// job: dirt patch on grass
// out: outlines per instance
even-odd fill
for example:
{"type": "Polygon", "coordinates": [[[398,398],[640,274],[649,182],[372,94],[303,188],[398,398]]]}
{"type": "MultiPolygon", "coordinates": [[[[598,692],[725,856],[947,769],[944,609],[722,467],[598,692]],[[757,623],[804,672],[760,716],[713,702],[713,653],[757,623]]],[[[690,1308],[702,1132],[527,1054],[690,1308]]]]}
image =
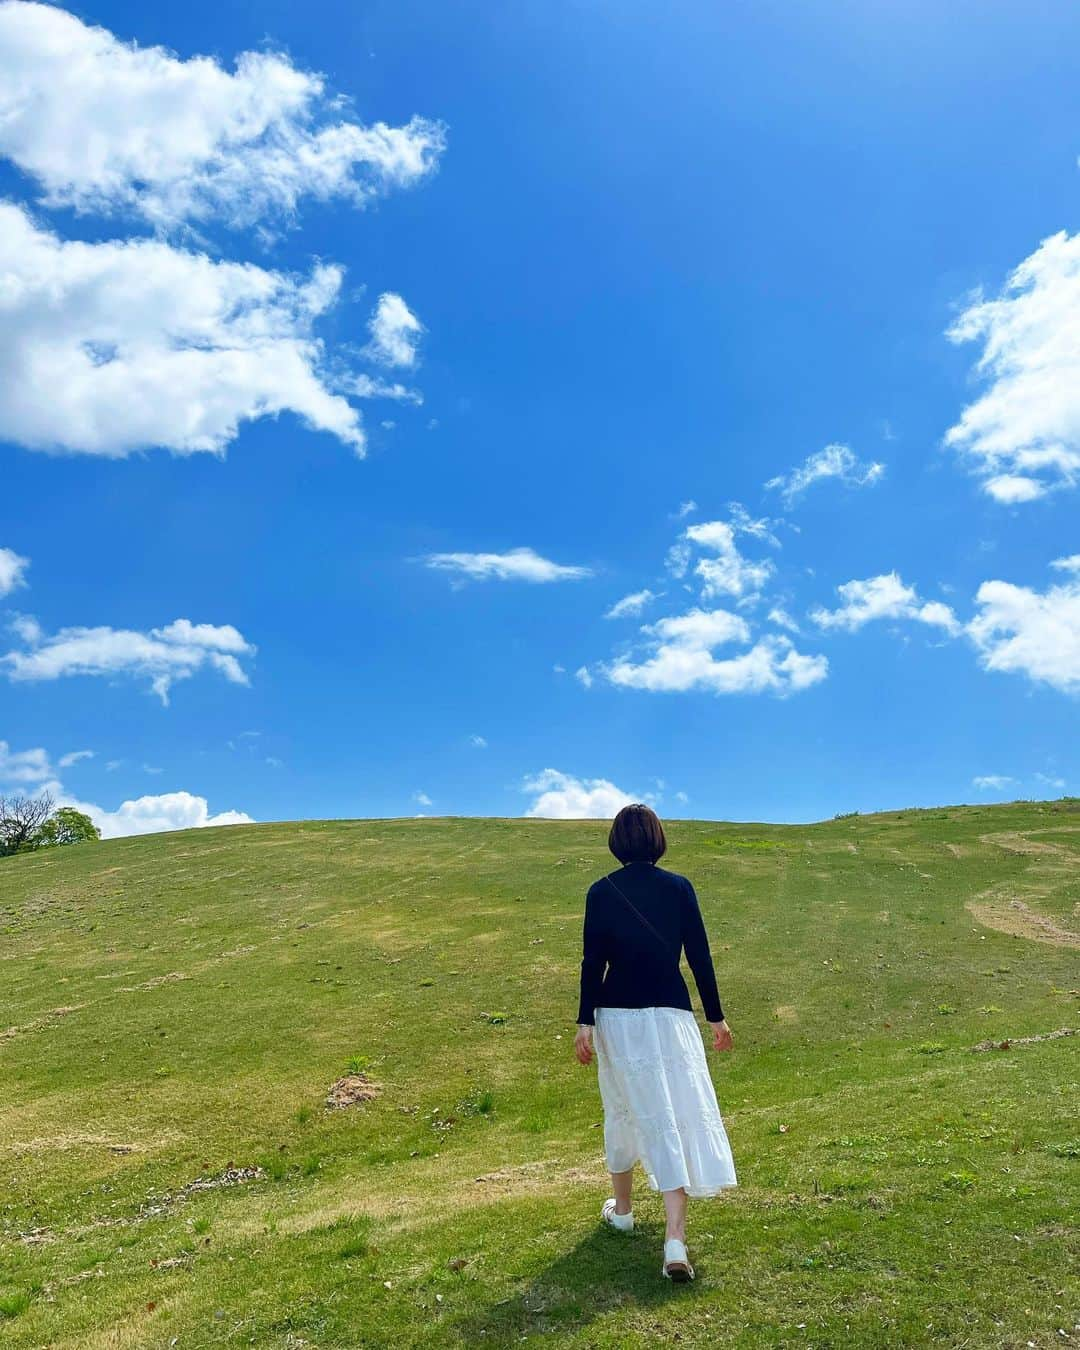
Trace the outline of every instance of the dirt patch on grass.
{"type": "Polygon", "coordinates": [[[983,1041],[970,1048],[972,1053],[985,1052],[995,1050],[1008,1050],[1014,1048],[1073,1036],[1077,1033],[1075,1029],[1063,1028],[1057,1030],[1025,1037],[1004,1039],[999,1041],[989,1040],[983,1041]]]}
{"type": "Polygon", "coordinates": [[[797,1009],[792,1005],[779,1005],[774,1008],[774,1015],[776,1019],[782,1022],[789,1023],[798,1021],[799,1017],[797,1009]]]}
{"type": "Polygon", "coordinates": [[[544,1173],[554,1167],[559,1166],[559,1160],[555,1159],[528,1162],[517,1165],[501,1168],[488,1173],[476,1176],[473,1181],[482,1184],[493,1184],[497,1185],[513,1180],[519,1180],[544,1173]]]}
{"type": "Polygon", "coordinates": [[[362,1104],[375,1099],[381,1094],[382,1087],[363,1073],[348,1074],[337,1081],[330,1087],[324,1105],[329,1109],[339,1109],[362,1104]]]}
{"type": "Polygon", "coordinates": [[[265,1176],[263,1168],[256,1165],[242,1167],[228,1167],[223,1172],[210,1176],[200,1176],[183,1186],[177,1194],[177,1198],[182,1199],[192,1194],[219,1189],[261,1179],[265,1176]]]}
{"type": "Polygon", "coordinates": [[[12,1152],[17,1155],[30,1152],[65,1151],[82,1148],[102,1148],[116,1154],[126,1154],[141,1150],[140,1145],[119,1141],[112,1136],[98,1134],[72,1133],[48,1136],[42,1136],[0,1145],[0,1152],[12,1152]]]}
{"type": "Polygon", "coordinates": [[[1043,831],[1007,831],[980,835],[981,842],[991,844],[1013,855],[1031,859],[1020,878],[991,887],[967,903],[967,910],[985,926],[1010,935],[1070,948],[1080,948],[1080,934],[1032,908],[1019,896],[1024,895],[1035,904],[1051,897],[1067,896],[1075,885],[1080,869],[1076,852],[1061,845],[1030,837],[1043,831]]]}
{"type": "Polygon", "coordinates": [[[121,987],[121,992],[134,992],[151,990],[166,984],[189,980],[191,976],[183,972],[175,971],[153,977],[137,985],[121,987]]]}
{"type": "Polygon", "coordinates": [[[1028,834],[1015,831],[982,834],[979,841],[995,845],[1007,852],[1017,855],[1060,858],[1073,856],[1070,851],[1060,845],[1035,840],[1028,834]]]}
{"type": "Polygon", "coordinates": [[[979,898],[967,903],[967,909],[984,926],[1010,935],[1071,948],[1080,948],[1080,935],[1062,927],[1052,919],[1036,913],[1021,900],[986,900],[979,898]]]}
{"type": "Polygon", "coordinates": [[[56,1024],[60,1019],[80,1010],[86,1005],[78,1004],[54,1008],[25,1024],[12,1026],[0,1031],[0,1043],[14,1039],[18,1036],[49,1028],[56,1024]]]}
{"type": "MultiPolygon", "coordinates": [[[[266,1174],[261,1166],[236,1166],[231,1164],[221,1172],[213,1175],[202,1175],[187,1183],[174,1193],[170,1191],[160,1195],[152,1195],[142,1206],[135,1217],[136,1222],[161,1216],[169,1212],[174,1205],[194,1195],[264,1179],[266,1174]]],[[[108,1219],[105,1223],[112,1223],[117,1221],[108,1219]]]]}

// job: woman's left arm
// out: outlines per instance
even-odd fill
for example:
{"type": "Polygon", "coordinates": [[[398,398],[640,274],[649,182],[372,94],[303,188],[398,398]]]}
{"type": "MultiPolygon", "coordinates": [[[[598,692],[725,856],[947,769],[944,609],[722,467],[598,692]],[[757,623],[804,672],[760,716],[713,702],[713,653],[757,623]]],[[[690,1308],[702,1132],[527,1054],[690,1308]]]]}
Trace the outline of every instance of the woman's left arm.
{"type": "Polygon", "coordinates": [[[726,1023],[719,995],[708,939],[695,890],[689,880],[685,880],[686,892],[682,924],[682,938],[688,961],[696,983],[706,1019],[712,1026],[714,1035],[714,1049],[731,1049],[731,1035],[726,1023]]]}

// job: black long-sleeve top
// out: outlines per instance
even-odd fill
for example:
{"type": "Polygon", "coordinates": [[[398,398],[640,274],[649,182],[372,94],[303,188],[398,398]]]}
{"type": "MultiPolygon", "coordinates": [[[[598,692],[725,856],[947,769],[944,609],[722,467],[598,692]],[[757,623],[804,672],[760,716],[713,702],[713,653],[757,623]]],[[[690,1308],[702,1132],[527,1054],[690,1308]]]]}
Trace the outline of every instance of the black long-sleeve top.
{"type": "Polygon", "coordinates": [[[591,885],[586,898],[578,1023],[593,1024],[596,1007],[674,1007],[692,1010],[687,986],[680,969],[680,952],[685,951],[708,1022],[724,1020],[707,936],[694,887],[687,878],[646,862],[628,864],[611,875],[612,880],[657,932],[651,931],[605,878],[591,885]]]}

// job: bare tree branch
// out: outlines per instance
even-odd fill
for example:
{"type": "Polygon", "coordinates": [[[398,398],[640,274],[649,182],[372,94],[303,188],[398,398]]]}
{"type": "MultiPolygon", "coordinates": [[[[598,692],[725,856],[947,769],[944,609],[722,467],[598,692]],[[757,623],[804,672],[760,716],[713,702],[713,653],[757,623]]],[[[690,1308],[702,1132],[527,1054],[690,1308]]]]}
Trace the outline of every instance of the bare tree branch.
{"type": "Polygon", "coordinates": [[[35,797],[25,796],[0,797],[0,855],[13,854],[34,847],[37,836],[54,811],[54,800],[47,792],[35,797]]]}

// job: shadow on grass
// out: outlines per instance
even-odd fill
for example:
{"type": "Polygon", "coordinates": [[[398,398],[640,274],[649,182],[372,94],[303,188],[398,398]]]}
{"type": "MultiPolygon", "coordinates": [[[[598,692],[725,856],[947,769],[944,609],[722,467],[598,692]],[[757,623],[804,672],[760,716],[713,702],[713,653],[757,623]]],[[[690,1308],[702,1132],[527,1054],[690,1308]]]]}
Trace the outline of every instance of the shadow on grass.
{"type": "Polygon", "coordinates": [[[661,1275],[664,1229],[661,1223],[640,1223],[632,1234],[621,1234],[604,1225],[593,1230],[573,1247],[527,1281],[517,1293],[497,1299],[457,1319],[442,1323],[443,1332],[468,1344],[503,1345],[517,1340],[524,1335],[575,1331],[612,1310],[630,1307],[649,1308],[680,1300],[693,1300],[698,1292],[695,1283],[676,1285],[661,1275]]]}

